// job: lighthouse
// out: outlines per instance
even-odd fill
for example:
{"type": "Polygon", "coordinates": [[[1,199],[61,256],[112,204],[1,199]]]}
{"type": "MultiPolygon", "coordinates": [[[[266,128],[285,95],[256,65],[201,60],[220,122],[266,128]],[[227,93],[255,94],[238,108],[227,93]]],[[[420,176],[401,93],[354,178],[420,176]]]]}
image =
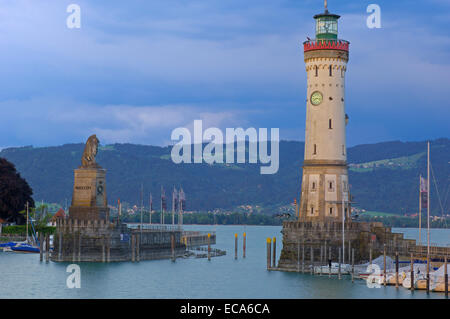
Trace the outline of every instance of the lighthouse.
{"type": "Polygon", "coordinates": [[[346,143],[346,128],[348,117],[345,111],[345,78],[349,56],[349,42],[338,38],[338,20],[340,16],[329,12],[325,1],[325,11],[314,16],[316,27],[315,39],[309,39],[303,43],[304,56],[307,78],[306,118],[305,131],[305,144],[300,207],[298,220],[322,221],[333,220],[340,221],[350,216],[349,188],[348,179],[346,143]]]}

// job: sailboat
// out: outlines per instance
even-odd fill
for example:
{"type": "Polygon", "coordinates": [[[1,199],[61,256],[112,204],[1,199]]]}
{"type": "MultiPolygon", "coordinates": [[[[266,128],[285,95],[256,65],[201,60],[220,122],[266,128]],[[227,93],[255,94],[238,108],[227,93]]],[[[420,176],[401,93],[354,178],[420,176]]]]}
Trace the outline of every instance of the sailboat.
{"type": "MultiPolygon", "coordinates": [[[[20,242],[10,242],[3,244],[0,245],[4,252],[11,252],[32,253],[39,253],[40,251],[40,247],[33,244],[32,244],[28,234],[29,214],[29,210],[28,201],[26,207],[27,212],[26,235],[26,241],[20,242]]],[[[33,238],[35,242],[37,242],[36,235],[36,234],[32,220],[31,223],[33,234],[33,238]]]]}

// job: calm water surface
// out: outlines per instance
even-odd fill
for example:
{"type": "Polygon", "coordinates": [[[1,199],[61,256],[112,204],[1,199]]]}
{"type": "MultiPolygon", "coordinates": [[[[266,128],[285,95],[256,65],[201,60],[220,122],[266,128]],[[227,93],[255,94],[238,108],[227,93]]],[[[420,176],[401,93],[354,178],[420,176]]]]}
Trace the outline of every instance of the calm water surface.
{"type": "MultiPolygon", "coordinates": [[[[210,262],[205,259],[179,259],[174,263],[169,260],[148,261],[104,264],[100,263],[80,263],[81,271],[81,289],[70,289],[65,285],[68,274],[65,269],[69,263],[39,262],[39,254],[0,253],[0,298],[444,298],[443,294],[433,292],[429,296],[423,291],[411,292],[403,288],[396,289],[392,286],[371,289],[367,287],[365,281],[357,280],[352,284],[351,280],[314,276],[303,274],[266,271],[266,237],[277,237],[277,255],[281,252],[281,227],[275,226],[184,226],[188,229],[217,231],[217,243],[214,247],[228,251],[226,256],[212,258],[210,262]],[[234,259],[234,233],[239,233],[239,259],[234,259]],[[242,233],[247,232],[247,257],[242,259],[242,233]]],[[[433,229],[431,233],[431,241],[435,243],[450,244],[450,229],[433,229]]],[[[394,232],[403,232],[407,238],[418,238],[418,230],[395,228],[394,232]]]]}

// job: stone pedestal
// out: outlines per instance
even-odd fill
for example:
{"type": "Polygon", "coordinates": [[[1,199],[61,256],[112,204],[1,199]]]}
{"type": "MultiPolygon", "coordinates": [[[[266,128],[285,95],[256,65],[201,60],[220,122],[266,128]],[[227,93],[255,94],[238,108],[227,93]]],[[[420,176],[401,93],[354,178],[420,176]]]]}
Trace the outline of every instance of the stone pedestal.
{"type": "Polygon", "coordinates": [[[74,182],[72,202],[71,206],[69,209],[69,219],[86,220],[109,220],[109,208],[107,207],[106,186],[106,171],[100,167],[93,167],[91,168],[79,168],[74,170],[74,182]]]}

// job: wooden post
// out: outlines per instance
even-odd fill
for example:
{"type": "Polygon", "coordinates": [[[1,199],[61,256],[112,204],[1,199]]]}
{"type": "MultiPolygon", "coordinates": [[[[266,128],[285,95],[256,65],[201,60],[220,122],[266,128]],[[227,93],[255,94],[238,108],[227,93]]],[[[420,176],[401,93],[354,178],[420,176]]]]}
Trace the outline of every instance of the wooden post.
{"type": "MultiPolygon", "coordinates": [[[[348,244],[348,264],[352,263],[351,262],[351,242],[349,239],[348,244]]],[[[344,262],[345,264],[345,261],[344,262]]]]}
{"type": "Polygon", "coordinates": [[[276,237],[273,237],[273,257],[272,255],[273,260],[272,265],[273,263],[273,268],[276,268],[276,237]]]}
{"type": "Polygon", "coordinates": [[[305,246],[303,241],[302,248],[302,273],[306,272],[305,271],[305,246]]]}
{"type": "Polygon", "coordinates": [[[106,244],[105,237],[103,237],[102,246],[102,262],[106,262],[106,244]]]}
{"type": "Polygon", "coordinates": [[[77,244],[76,237],[77,233],[73,232],[71,233],[73,234],[72,241],[72,262],[75,262],[76,260],[76,252],[77,244]]]}
{"type": "Polygon", "coordinates": [[[297,271],[300,272],[300,240],[298,240],[297,249],[298,247],[297,252],[297,271]]]}
{"type": "Polygon", "coordinates": [[[395,284],[396,288],[398,288],[399,280],[399,257],[398,252],[397,250],[395,254],[396,270],[395,268],[396,273],[395,284]]]}
{"type": "Polygon", "coordinates": [[[140,262],[140,241],[141,239],[140,234],[136,234],[136,258],[137,262],[140,262]]]}
{"type": "Polygon", "coordinates": [[[319,275],[321,276],[322,274],[323,258],[323,246],[320,246],[320,271],[319,275]]]}
{"type": "Polygon", "coordinates": [[[131,256],[132,262],[135,262],[135,257],[136,259],[135,252],[135,243],[136,245],[135,240],[136,242],[135,235],[133,234],[131,234],[131,256]]]}
{"type": "Polygon", "coordinates": [[[107,237],[106,250],[106,262],[110,262],[111,258],[111,240],[110,236],[107,237]]]}
{"type": "Polygon", "coordinates": [[[311,267],[310,272],[312,276],[314,273],[314,259],[313,255],[314,251],[312,246],[310,246],[310,261],[311,267]]]}
{"type": "Polygon", "coordinates": [[[324,263],[327,263],[327,243],[325,240],[324,245],[324,263]]]}
{"type": "Polygon", "coordinates": [[[414,291],[414,262],[413,253],[411,253],[411,262],[410,260],[411,266],[411,272],[410,276],[411,284],[410,290],[413,291],[414,291]]]}
{"type": "Polygon", "coordinates": [[[246,258],[246,234],[244,231],[243,236],[243,258],[246,258]]]}
{"type": "Polygon", "coordinates": [[[338,249],[339,251],[338,257],[339,256],[338,260],[339,264],[338,265],[338,278],[341,279],[341,248],[338,249]]]}
{"type": "Polygon", "coordinates": [[[447,255],[445,256],[444,271],[444,285],[445,297],[448,297],[448,280],[447,263],[447,255]]]}
{"type": "Polygon", "coordinates": [[[40,249],[40,260],[42,263],[43,259],[43,253],[44,249],[43,242],[44,244],[43,235],[41,231],[39,234],[39,241],[40,245],[39,243],[40,249]]]}
{"type": "Polygon", "coordinates": [[[329,269],[329,278],[331,278],[331,266],[332,258],[331,249],[331,245],[329,248],[329,263],[328,261],[329,269]]]}
{"type": "MultiPolygon", "coordinates": [[[[175,237],[173,233],[171,235],[171,248],[172,258],[172,262],[175,262],[175,237]]],[[[208,260],[210,260],[210,235],[208,232],[208,260]]]]}
{"type": "MultiPolygon", "coordinates": [[[[208,233],[208,261],[212,260],[211,259],[211,250],[210,239],[211,235],[212,234],[208,233]]],[[[245,253],[245,249],[244,247],[244,251],[245,253]]],[[[245,254],[244,252],[244,256],[245,258],[245,254]]],[[[245,236],[244,237],[245,239],[245,236]]]]}
{"type": "Polygon", "coordinates": [[[81,231],[78,235],[78,262],[82,261],[81,260],[81,244],[82,240],[81,235],[81,231]]]}
{"type": "Polygon", "coordinates": [[[372,265],[372,247],[370,247],[369,254],[369,264],[372,265]]]}
{"type": "Polygon", "coordinates": [[[426,283],[426,291],[428,295],[430,291],[430,274],[429,276],[430,270],[430,257],[428,253],[427,255],[427,266],[426,283]]]}
{"type": "Polygon", "coordinates": [[[239,234],[235,233],[235,259],[239,258],[238,257],[238,235],[239,234]]]}
{"type": "Polygon", "coordinates": [[[58,232],[59,237],[58,254],[58,260],[61,261],[62,259],[62,244],[63,246],[62,232],[60,229],[58,232]]]}
{"type": "Polygon", "coordinates": [[[49,235],[48,233],[46,236],[46,253],[45,258],[46,262],[49,262],[50,245],[50,240],[49,235]]]}
{"type": "Polygon", "coordinates": [[[383,283],[385,287],[387,283],[386,280],[386,244],[384,244],[384,254],[383,252],[384,256],[383,254],[384,258],[384,262],[383,260],[384,267],[383,270],[384,268],[383,283]]]}
{"type": "Polygon", "coordinates": [[[271,238],[269,238],[271,237],[267,238],[267,270],[270,270],[271,262],[271,238]]]}
{"type": "Polygon", "coordinates": [[[354,281],[354,249],[353,247],[351,252],[352,260],[352,284],[354,281]]]}

